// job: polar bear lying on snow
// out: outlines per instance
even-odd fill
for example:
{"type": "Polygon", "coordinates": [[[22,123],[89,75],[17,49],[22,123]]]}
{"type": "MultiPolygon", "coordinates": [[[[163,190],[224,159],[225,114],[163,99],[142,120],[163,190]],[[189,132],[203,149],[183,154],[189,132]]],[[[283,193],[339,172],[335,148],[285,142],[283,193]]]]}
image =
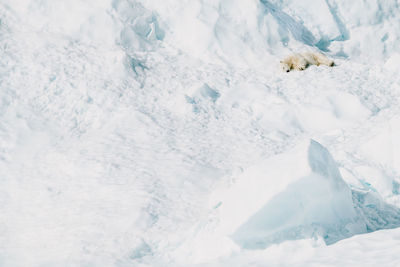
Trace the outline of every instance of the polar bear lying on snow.
{"type": "Polygon", "coordinates": [[[300,53],[291,55],[287,57],[282,61],[280,61],[280,65],[283,72],[288,72],[292,70],[305,70],[308,66],[313,65],[320,66],[318,65],[334,66],[334,61],[328,58],[324,55],[320,53],[310,52],[306,52],[304,53],[300,53]]]}

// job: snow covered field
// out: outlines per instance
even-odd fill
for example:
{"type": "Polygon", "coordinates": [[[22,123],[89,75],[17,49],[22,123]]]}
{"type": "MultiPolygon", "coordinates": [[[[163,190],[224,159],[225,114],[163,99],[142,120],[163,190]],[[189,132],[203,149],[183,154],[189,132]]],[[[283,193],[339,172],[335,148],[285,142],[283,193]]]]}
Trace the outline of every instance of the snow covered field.
{"type": "Polygon", "coordinates": [[[303,0],[16,0],[1,0],[0,8],[0,266],[342,266],[400,266],[400,17],[400,6],[398,0],[303,0]],[[279,61],[288,54],[303,51],[322,51],[337,63],[334,68],[313,66],[302,72],[279,72],[279,61]]]}

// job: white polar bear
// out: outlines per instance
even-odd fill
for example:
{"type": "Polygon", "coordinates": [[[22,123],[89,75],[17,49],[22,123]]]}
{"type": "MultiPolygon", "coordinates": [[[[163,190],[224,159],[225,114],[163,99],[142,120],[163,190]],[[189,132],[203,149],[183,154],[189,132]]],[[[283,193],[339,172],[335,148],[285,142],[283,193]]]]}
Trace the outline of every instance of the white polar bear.
{"type": "Polygon", "coordinates": [[[324,55],[320,53],[308,52],[304,52],[306,53],[299,53],[291,55],[285,58],[284,60],[280,61],[280,65],[283,72],[288,72],[292,70],[305,70],[308,66],[313,65],[320,66],[318,65],[334,66],[334,61],[328,58],[324,55]]]}

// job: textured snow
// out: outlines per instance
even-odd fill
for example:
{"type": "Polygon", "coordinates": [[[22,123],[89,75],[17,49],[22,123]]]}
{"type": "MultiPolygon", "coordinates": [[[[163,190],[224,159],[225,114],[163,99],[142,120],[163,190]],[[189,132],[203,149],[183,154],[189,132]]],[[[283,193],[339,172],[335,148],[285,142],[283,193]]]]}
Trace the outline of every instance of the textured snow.
{"type": "Polygon", "coordinates": [[[397,1],[293,0],[163,0],[2,0],[0,4],[0,253],[0,266],[380,266],[400,266],[398,254],[400,217],[400,125],[399,31],[400,8],[397,1]],[[302,72],[280,73],[278,63],[283,56],[297,51],[322,51],[335,60],[335,68],[313,66],[302,72]]]}

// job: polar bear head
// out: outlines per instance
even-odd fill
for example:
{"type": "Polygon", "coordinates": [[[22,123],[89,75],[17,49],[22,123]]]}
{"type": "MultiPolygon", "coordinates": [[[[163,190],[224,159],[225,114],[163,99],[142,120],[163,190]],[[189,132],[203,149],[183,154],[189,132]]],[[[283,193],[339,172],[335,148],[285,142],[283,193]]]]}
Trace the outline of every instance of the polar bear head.
{"type": "Polygon", "coordinates": [[[280,62],[280,67],[283,72],[290,72],[291,68],[291,67],[287,62],[281,61],[280,62]]]}

